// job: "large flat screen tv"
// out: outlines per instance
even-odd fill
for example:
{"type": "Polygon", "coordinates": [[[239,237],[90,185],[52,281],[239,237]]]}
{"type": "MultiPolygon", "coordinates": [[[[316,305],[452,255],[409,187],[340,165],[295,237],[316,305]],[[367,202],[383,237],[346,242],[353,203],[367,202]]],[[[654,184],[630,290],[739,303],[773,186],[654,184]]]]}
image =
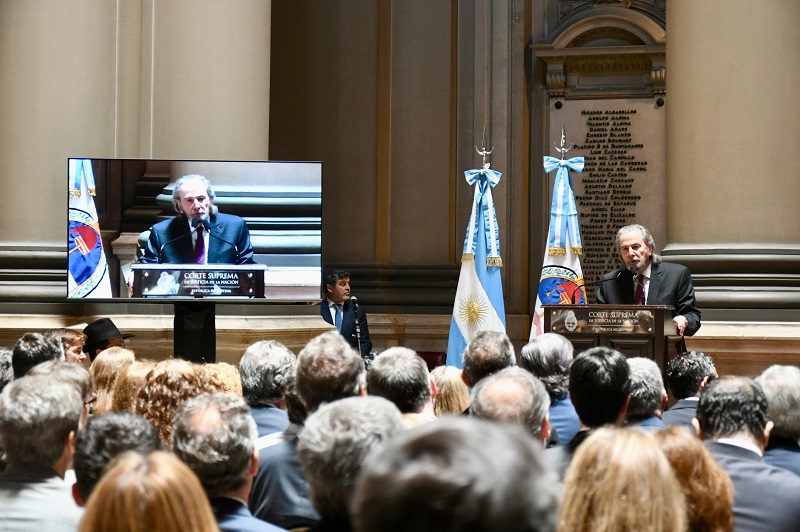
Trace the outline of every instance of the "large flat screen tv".
{"type": "Polygon", "coordinates": [[[314,301],[320,298],[321,265],[322,163],[312,162],[171,160],[70,158],[68,162],[69,198],[67,243],[69,260],[68,299],[135,299],[159,301],[203,298],[230,302],[244,300],[289,303],[314,301]],[[211,186],[207,195],[220,214],[210,207],[196,187],[198,179],[189,180],[175,199],[173,194],[177,180],[185,176],[203,176],[211,186]],[[190,189],[201,207],[183,210],[180,203],[190,189]],[[205,235],[197,258],[198,235],[205,235]],[[247,248],[247,232],[252,253],[247,248]]]}

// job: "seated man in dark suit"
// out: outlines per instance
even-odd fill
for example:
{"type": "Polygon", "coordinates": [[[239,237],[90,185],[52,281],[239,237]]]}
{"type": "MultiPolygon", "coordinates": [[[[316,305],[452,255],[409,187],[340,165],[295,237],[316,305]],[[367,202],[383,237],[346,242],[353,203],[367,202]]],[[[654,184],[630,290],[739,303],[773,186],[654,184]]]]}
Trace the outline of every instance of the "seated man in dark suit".
{"type": "Polygon", "coordinates": [[[701,313],[697,308],[691,276],[687,268],[679,264],[663,262],[660,255],[654,253],[655,243],[649,231],[641,225],[630,225],[621,228],[616,235],[616,244],[624,264],[620,268],[603,276],[596,297],[597,303],[608,304],[669,305],[673,307],[673,319],[678,335],[693,336],[700,327],[701,313]]]}
{"type": "Polygon", "coordinates": [[[182,263],[215,264],[255,264],[248,228],[244,220],[237,216],[222,214],[213,202],[215,194],[208,179],[199,175],[188,175],[178,179],[173,190],[173,201],[177,216],[160,222],[151,227],[148,242],[140,262],[177,264],[182,263]]]}
{"type": "Polygon", "coordinates": [[[764,462],[763,455],[773,424],[767,417],[767,400],[761,387],[748,377],[725,376],[707,385],[700,396],[695,424],[698,434],[719,463],[731,478],[734,486],[733,512],[736,532],[757,531],[784,532],[797,531],[800,520],[800,476],[764,462]]]}
{"type": "Polygon", "coordinates": [[[337,327],[340,333],[348,342],[351,346],[359,351],[362,357],[368,356],[372,349],[372,343],[369,336],[369,330],[365,310],[359,305],[357,320],[354,309],[355,305],[351,299],[350,278],[350,273],[342,270],[333,270],[325,273],[323,281],[327,298],[319,303],[321,315],[326,322],[337,327]],[[358,321],[358,332],[356,325],[358,321]]]}
{"type": "Polygon", "coordinates": [[[684,426],[693,430],[692,421],[695,415],[700,393],[707,384],[718,377],[713,359],[701,352],[684,352],[668,362],[666,371],[669,388],[677,402],[662,414],[662,420],[666,426],[679,425],[684,426]]]}
{"type": "Polygon", "coordinates": [[[263,340],[248,346],[239,363],[239,371],[243,395],[257,424],[259,440],[261,443],[265,437],[275,438],[289,427],[289,419],[286,409],[286,382],[295,371],[295,355],[282,344],[274,340],[263,340]]]}
{"type": "Polygon", "coordinates": [[[769,418],[774,424],[764,456],[765,462],[788,470],[800,476],[800,370],[797,366],[779,365],[773,365],[755,379],[762,387],[767,398],[769,418]]]}
{"type": "Polygon", "coordinates": [[[178,410],[174,416],[172,439],[173,453],[185,463],[197,476],[207,494],[218,525],[223,532],[264,531],[277,531],[282,529],[257,518],[250,513],[247,505],[254,477],[258,467],[258,454],[255,449],[257,429],[248,407],[243,398],[231,393],[205,393],[187,400],[178,410]]]}
{"type": "Polygon", "coordinates": [[[630,400],[623,426],[635,426],[645,430],[657,430],[666,428],[661,418],[663,409],[665,409],[668,401],[667,393],[664,387],[660,369],[654,361],[643,357],[627,358],[630,371],[629,381],[630,385],[630,400]]]}

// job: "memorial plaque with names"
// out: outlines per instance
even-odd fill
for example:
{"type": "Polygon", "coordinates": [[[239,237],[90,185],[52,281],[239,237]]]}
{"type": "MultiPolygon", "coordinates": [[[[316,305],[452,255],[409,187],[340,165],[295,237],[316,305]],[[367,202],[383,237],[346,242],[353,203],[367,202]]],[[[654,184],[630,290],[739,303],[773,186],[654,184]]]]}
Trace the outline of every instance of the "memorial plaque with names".
{"type": "MultiPolygon", "coordinates": [[[[585,161],[583,173],[571,172],[574,193],[579,214],[583,251],[580,259],[586,284],[597,282],[604,273],[620,266],[620,258],[614,244],[616,232],[622,226],[634,223],[642,224],[650,230],[655,239],[658,250],[665,244],[666,230],[665,104],[660,106],[655,98],[642,99],[574,100],[550,101],[550,155],[558,156],[554,149],[560,142],[562,126],[566,134],[567,145],[574,145],[565,158],[583,156],[585,161]]],[[[592,303],[595,299],[595,286],[586,286],[587,300],[592,303]]],[[[549,178],[552,195],[553,173],[549,178]]]]}

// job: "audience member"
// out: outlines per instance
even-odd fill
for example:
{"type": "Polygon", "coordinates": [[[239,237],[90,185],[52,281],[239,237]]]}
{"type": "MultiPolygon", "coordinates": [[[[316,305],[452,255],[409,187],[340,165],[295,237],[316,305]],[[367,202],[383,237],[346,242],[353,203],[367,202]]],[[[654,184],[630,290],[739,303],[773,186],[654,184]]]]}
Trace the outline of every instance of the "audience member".
{"type": "Polygon", "coordinates": [[[161,449],[161,443],[155,428],[148,422],[139,416],[131,413],[108,413],[90,416],[84,428],[78,432],[75,444],[75,451],[73,460],[76,480],[72,490],[73,499],[80,507],[85,505],[108,464],[116,457],[126,451],[135,451],[144,455],[152,451],[161,449]]]}
{"type": "Polygon", "coordinates": [[[569,387],[570,396],[581,423],[581,429],[567,445],[545,449],[545,456],[554,466],[562,480],[572,457],[577,449],[593,430],[604,425],[621,426],[630,398],[629,367],[625,358],[619,351],[606,347],[594,347],[579,354],[573,361],[570,372],[569,387]]]}
{"type": "Polygon", "coordinates": [[[69,488],[63,479],[72,460],[74,441],[84,405],[78,388],[69,382],[44,376],[27,376],[17,379],[6,387],[0,395],[0,435],[6,455],[7,467],[0,477],[0,521],[3,530],[75,531],[81,518],[81,512],[70,496],[69,488]]]}
{"type": "Polygon", "coordinates": [[[265,340],[254,343],[246,349],[239,363],[240,380],[244,397],[257,424],[259,438],[284,432],[290,423],[286,411],[286,380],[295,371],[295,355],[281,343],[273,340],[265,340]]]}
{"type": "Polygon", "coordinates": [[[437,389],[437,395],[434,402],[434,411],[436,416],[440,417],[444,415],[459,415],[468,410],[470,406],[469,391],[461,376],[461,370],[453,366],[438,366],[431,371],[430,375],[437,389]]]}
{"type": "Polygon", "coordinates": [[[662,414],[662,419],[666,426],[681,425],[693,430],[692,419],[694,419],[700,392],[707,384],[718,377],[714,362],[710,357],[701,352],[690,351],[678,356],[670,360],[667,364],[666,372],[668,384],[676,403],[662,414]]]}
{"type": "Polygon", "coordinates": [[[373,361],[367,375],[367,390],[369,395],[383,397],[394,403],[403,415],[405,427],[411,428],[423,422],[435,420],[434,403],[437,391],[424,360],[413,350],[403,347],[392,347],[379,354],[373,361]]]}
{"type": "Polygon", "coordinates": [[[80,532],[107,532],[112,522],[114,532],[172,532],[176,531],[215,532],[219,530],[203,489],[195,474],[174,455],[161,451],[155,451],[145,456],[132,452],[126,452],[115,460],[96,486],[88,502],[80,528],[80,532]]]}
{"type": "Polygon", "coordinates": [[[769,530],[773,532],[796,531],[800,518],[800,476],[764,462],[762,457],[773,423],[767,419],[767,400],[761,387],[754,381],[744,377],[724,376],[707,385],[701,393],[698,404],[695,425],[698,433],[716,459],[729,475],[734,485],[734,499],[733,508],[736,530],[740,532],[769,530]]]}
{"type": "Polygon", "coordinates": [[[97,400],[93,409],[93,414],[100,414],[111,411],[111,409],[114,386],[119,375],[124,369],[135,362],[135,356],[133,351],[120,347],[111,347],[99,353],[90,366],[90,371],[92,375],[97,393],[97,400]]]}
{"type": "Polygon", "coordinates": [[[89,357],[92,362],[100,352],[110,347],[126,347],[126,339],[135,336],[129,333],[122,334],[110,318],[101,318],[90,323],[83,329],[83,333],[86,337],[84,351],[89,357]]]}
{"type": "Polygon", "coordinates": [[[559,442],[564,445],[569,443],[580,429],[580,421],[568,393],[569,374],[573,358],[574,349],[570,341],[563,336],[555,333],[545,333],[535,338],[522,348],[519,366],[531,373],[543,383],[550,397],[549,417],[551,426],[557,431],[559,442]]]}
{"type": "Polygon", "coordinates": [[[224,362],[215,362],[217,363],[204,364],[199,367],[204,373],[205,380],[213,391],[232,393],[242,397],[242,390],[241,381],[238,368],[231,364],[224,362]]]}
{"type": "Polygon", "coordinates": [[[668,531],[681,532],[686,528],[686,507],[683,493],[669,462],[656,443],[643,432],[631,429],[599,428],[577,450],[569,467],[564,483],[563,497],[559,513],[560,521],[559,531],[668,531]]]}
{"type": "Polygon", "coordinates": [[[800,475],[800,370],[797,366],[773,365],[767,369],[755,379],[761,386],[766,396],[768,404],[768,417],[774,423],[764,455],[765,462],[800,475]]]}
{"type": "Polygon", "coordinates": [[[17,342],[13,349],[12,358],[12,366],[15,379],[22,378],[32,367],[49,360],[64,360],[64,353],[60,341],[52,337],[49,337],[39,333],[25,333],[17,342]]]}
{"type": "Polygon", "coordinates": [[[468,344],[463,354],[463,363],[462,378],[467,386],[473,387],[482,379],[505,368],[514,366],[516,362],[514,348],[509,338],[505,333],[494,331],[481,331],[468,344]]]}
{"type": "Polygon", "coordinates": [[[137,360],[127,367],[119,374],[115,383],[112,395],[111,411],[118,412],[135,412],[136,397],[144,385],[148,374],[155,366],[155,362],[151,360],[137,360]]]}
{"type": "Polygon", "coordinates": [[[0,392],[14,379],[14,375],[12,365],[12,359],[13,349],[6,347],[0,348],[0,392]]]}
{"type": "Polygon", "coordinates": [[[66,360],[71,362],[84,363],[86,356],[83,351],[83,347],[86,340],[86,335],[79,331],[73,329],[63,328],[56,328],[47,331],[46,335],[57,339],[61,344],[63,348],[66,360]]]}
{"type": "Polygon", "coordinates": [[[538,445],[520,428],[473,418],[453,416],[398,435],[392,439],[378,452],[369,457],[355,488],[351,513],[355,530],[362,532],[384,530],[416,532],[421,530],[490,532],[501,530],[507,532],[536,531],[547,532],[556,530],[559,489],[556,477],[543,461],[538,445]]]}
{"type": "Polygon", "coordinates": [[[259,455],[259,469],[254,481],[249,508],[256,517],[285,528],[309,527],[315,524],[320,518],[309,498],[309,486],[297,456],[297,440],[302,416],[315,411],[321,404],[352,396],[363,395],[365,391],[365,371],[363,362],[360,356],[337,331],[329,331],[312,339],[298,354],[293,382],[287,382],[287,405],[291,405],[290,390],[294,388],[306,411],[289,408],[289,418],[296,418],[284,433],[282,438],[264,442],[259,455]]]}
{"type": "Polygon", "coordinates": [[[147,376],[145,383],[136,398],[135,413],[142,416],[154,426],[158,432],[164,448],[170,448],[171,442],[172,419],[179,406],[185,401],[190,398],[211,390],[204,377],[203,373],[195,364],[181,359],[166,359],[156,364],[147,376]]]}
{"type": "Polygon", "coordinates": [[[627,358],[629,369],[630,399],[624,424],[630,426],[637,426],[646,430],[657,430],[666,428],[661,419],[662,412],[668,404],[668,398],[659,367],[653,360],[640,357],[627,358]]]}
{"type": "Polygon", "coordinates": [[[349,509],[356,480],[369,453],[377,451],[388,440],[403,429],[401,413],[395,405],[383,397],[367,397],[347,398],[324,405],[309,416],[300,434],[297,448],[300,461],[309,483],[311,499],[322,520],[310,530],[350,530],[349,509]]]}
{"type": "Polygon", "coordinates": [[[670,463],[684,494],[686,502],[688,532],[728,532],[733,530],[734,524],[732,509],[733,497],[733,486],[729,477],[696,435],[681,426],[673,426],[664,430],[651,432],[670,463]]]}
{"type": "Polygon", "coordinates": [[[529,372],[517,367],[510,367],[481,380],[472,390],[471,415],[490,420],[507,422],[519,425],[544,445],[550,433],[549,416],[549,396],[543,384],[529,372]]]}
{"type": "Polygon", "coordinates": [[[88,370],[81,365],[63,360],[51,360],[33,367],[28,371],[27,375],[31,376],[38,375],[67,382],[74,385],[80,391],[82,400],[84,405],[83,413],[78,426],[82,428],[96,400],[96,395],[93,381],[88,370]]]}
{"type": "Polygon", "coordinates": [[[211,506],[221,530],[228,532],[282,530],[253,516],[248,509],[247,504],[258,463],[258,453],[255,447],[257,436],[256,424],[244,399],[234,393],[204,393],[183,403],[177,411],[173,423],[173,452],[196,474],[209,498],[211,506]]]}

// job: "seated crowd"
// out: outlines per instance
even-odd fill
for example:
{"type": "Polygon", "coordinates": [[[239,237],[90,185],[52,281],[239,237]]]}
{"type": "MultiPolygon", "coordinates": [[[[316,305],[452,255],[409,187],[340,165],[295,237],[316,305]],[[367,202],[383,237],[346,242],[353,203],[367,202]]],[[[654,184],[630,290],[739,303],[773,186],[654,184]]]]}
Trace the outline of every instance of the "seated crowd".
{"type": "Polygon", "coordinates": [[[245,350],[237,367],[226,363],[199,365],[175,358],[158,362],[139,359],[110,320],[105,319],[84,334],[68,329],[25,334],[12,349],[0,349],[0,529],[12,531],[215,531],[303,530],[326,531],[517,531],[800,531],[800,368],[773,365],[755,379],[718,374],[711,357],[691,351],[670,359],[664,376],[652,360],[627,357],[612,348],[595,347],[576,354],[568,339],[550,332],[534,339],[517,354],[505,333],[480,331],[463,352],[463,369],[443,366],[430,370],[414,350],[394,346],[376,356],[367,369],[364,360],[337,331],[325,333],[309,341],[297,355],[275,340],[258,341],[245,350]]]}

